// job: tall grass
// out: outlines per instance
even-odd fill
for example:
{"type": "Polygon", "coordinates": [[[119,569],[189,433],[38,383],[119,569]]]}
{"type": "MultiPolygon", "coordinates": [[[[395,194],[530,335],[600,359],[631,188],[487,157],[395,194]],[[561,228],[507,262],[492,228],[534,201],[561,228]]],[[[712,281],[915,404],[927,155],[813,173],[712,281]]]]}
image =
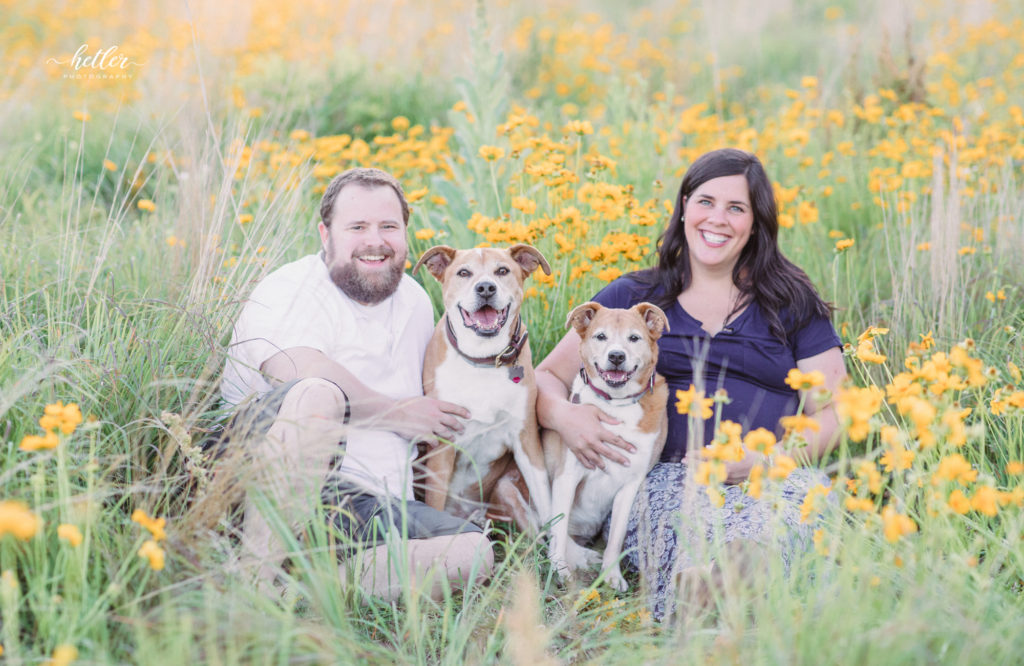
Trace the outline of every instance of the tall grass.
{"type": "MultiPolygon", "coordinates": [[[[319,60],[293,60],[258,44],[227,55],[203,8],[196,9],[196,29],[170,39],[151,16],[124,17],[122,30],[149,27],[178,48],[152,47],[150,64],[129,90],[84,87],[43,77],[10,72],[0,114],[0,500],[20,500],[45,522],[32,539],[0,536],[0,643],[11,662],[39,660],[70,644],[85,661],[425,663],[732,661],[782,663],[1014,662],[1024,646],[1019,630],[1024,574],[1019,498],[994,513],[949,509],[953,489],[976,497],[982,485],[1008,493],[1022,484],[1012,465],[1024,460],[1022,409],[994,413],[993,400],[1021,390],[1022,346],[1020,160],[1011,150],[1024,125],[1013,113],[1024,72],[997,29],[1024,21],[1012,2],[983,3],[997,23],[978,25],[958,8],[931,2],[929,16],[880,17],[872,5],[805,3],[800,9],[821,31],[783,20],[774,5],[758,15],[710,5],[650,8],[632,16],[595,2],[592,17],[564,4],[547,8],[444,5],[476,16],[466,40],[440,32],[428,39],[421,12],[382,7],[402,54],[422,54],[424,66],[382,67],[385,47],[369,39],[360,57],[351,31],[326,32],[319,60]],[[254,282],[280,264],[314,250],[318,190],[340,167],[373,161],[399,174],[410,193],[426,188],[414,207],[412,248],[530,241],[547,254],[557,277],[532,276],[526,310],[535,355],[542,357],[562,335],[565,315],[619,272],[648,265],[682,171],[696,154],[728,142],[760,153],[796,225],[780,230],[781,246],[835,305],[855,384],[883,388],[900,372],[907,347],[931,332],[937,348],[910,354],[924,360],[971,337],[988,383],[933,398],[939,415],[968,406],[966,445],[954,445],[952,426],[932,422],[939,442],[917,450],[913,418],[886,402],[873,417],[867,439],[847,439],[828,465],[838,499],[822,510],[818,543],[785,572],[769,549],[757,572],[716,589],[707,607],[684,598],[676,619],[650,623],[640,582],[626,595],[615,595],[594,576],[560,586],[547,563],[543,545],[516,534],[498,536],[499,563],[493,580],[434,601],[413,586],[393,605],[374,599],[340,576],[324,530],[314,525],[294,549],[281,595],[267,597],[233,569],[232,490],[208,472],[196,449],[223,420],[216,390],[232,323],[254,282]],[[911,469],[884,476],[871,513],[844,508],[845,480],[889,450],[878,430],[890,423],[917,456],[911,469]],[[76,402],[86,419],[53,450],[20,451],[49,403],[76,402]],[[931,173],[888,186],[872,169],[899,169],[912,160],[878,148],[896,137],[922,141],[931,173]],[[137,552],[152,535],[130,518],[136,508],[167,519],[166,567],[156,571],[137,552]],[[857,358],[857,335],[870,325],[890,328],[873,342],[889,359],[880,365],[857,358]],[[937,468],[956,452],[979,474],[972,483],[936,480],[937,468]],[[917,532],[889,540],[880,510],[890,504],[914,521],[917,532]],[[910,123],[870,120],[873,103],[891,117],[923,91],[927,99],[910,123]],[[76,547],[56,533],[61,524],[77,525],[84,539],[76,547]],[[565,170],[561,183],[530,170],[547,162],[565,170]],[[506,156],[490,163],[479,155],[481,146],[501,147],[506,156]],[[586,184],[618,188],[588,199],[586,184]],[[831,109],[844,113],[842,124],[824,120],[831,109]],[[839,237],[855,239],[852,249],[836,250],[839,237]],[[88,102],[88,120],[73,117],[88,102]]],[[[309,4],[301,39],[312,51],[319,18],[342,10],[357,25],[364,9],[309,4]]],[[[60,44],[21,43],[14,16],[0,24],[15,53],[49,53],[60,44]]],[[[103,24],[101,8],[78,18],[82,31],[103,24]]],[[[438,287],[421,275],[436,304],[438,287]]]]}

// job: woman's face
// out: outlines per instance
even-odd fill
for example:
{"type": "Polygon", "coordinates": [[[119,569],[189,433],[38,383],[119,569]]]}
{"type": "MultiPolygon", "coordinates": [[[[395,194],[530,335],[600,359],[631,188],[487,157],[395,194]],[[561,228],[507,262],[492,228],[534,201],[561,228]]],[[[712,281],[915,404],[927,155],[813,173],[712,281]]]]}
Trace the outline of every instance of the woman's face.
{"type": "Polygon", "coordinates": [[[748,184],[745,176],[741,174],[715,178],[700,184],[684,202],[684,232],[686,237],[692,269],[730,273],[749,239],[754,221],[753,209],[751,205],[748,184]]]}

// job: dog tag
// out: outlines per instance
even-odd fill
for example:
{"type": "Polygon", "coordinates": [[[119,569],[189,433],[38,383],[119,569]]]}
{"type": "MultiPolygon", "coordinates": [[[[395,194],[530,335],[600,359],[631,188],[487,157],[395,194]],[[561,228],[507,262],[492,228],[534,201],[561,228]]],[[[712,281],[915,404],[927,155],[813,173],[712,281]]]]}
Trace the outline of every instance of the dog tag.
{"type": "Polygon", "coordinates": [[[519,383],[522,379],[524,375],[524,371],[523,367],[519,365],[509,366],[508,373],[509,371],[509,378],[515,383],[519,383]]]}

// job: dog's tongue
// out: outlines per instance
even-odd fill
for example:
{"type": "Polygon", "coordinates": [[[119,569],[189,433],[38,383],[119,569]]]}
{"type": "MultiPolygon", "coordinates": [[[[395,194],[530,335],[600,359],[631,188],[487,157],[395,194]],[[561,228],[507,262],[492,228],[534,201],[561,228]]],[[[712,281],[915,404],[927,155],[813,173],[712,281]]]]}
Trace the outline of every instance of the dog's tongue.
{"type": "Polygon", "coordinates": [[[468,313],[463,310],[464,323],[468,326],[475,328],[489,329],[496,328],[498,323],[499,315],[498,311],[489,306],[485,306],[472,313],[468,313]]]}
{"type": "Polygon", "coordinates": [[[622,383],[628,378],[629,374],[627,371],[606,370],[601,373],[605,380],[611,383],[622,383]]]}

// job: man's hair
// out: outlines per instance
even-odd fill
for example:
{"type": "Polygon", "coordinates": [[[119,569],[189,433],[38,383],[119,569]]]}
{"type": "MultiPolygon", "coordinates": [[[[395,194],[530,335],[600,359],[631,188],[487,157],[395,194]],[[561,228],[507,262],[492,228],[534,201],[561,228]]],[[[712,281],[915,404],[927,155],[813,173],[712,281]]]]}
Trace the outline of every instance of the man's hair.
{"type": "Polygon", "coordinates": [[[390,187],[398,197],[402,208],[403,222],[408,225],[410,212],[408,203],[400,184],[391,174],[376,168],[357,167],[347,170],[333,178],[326,189],[320,205],[320,214],[322,222],[326,227],[330,227],[333,216],[335,200],[338,194],[345,186],[353,184],[366,188],[385,187],[390,187]]]}

